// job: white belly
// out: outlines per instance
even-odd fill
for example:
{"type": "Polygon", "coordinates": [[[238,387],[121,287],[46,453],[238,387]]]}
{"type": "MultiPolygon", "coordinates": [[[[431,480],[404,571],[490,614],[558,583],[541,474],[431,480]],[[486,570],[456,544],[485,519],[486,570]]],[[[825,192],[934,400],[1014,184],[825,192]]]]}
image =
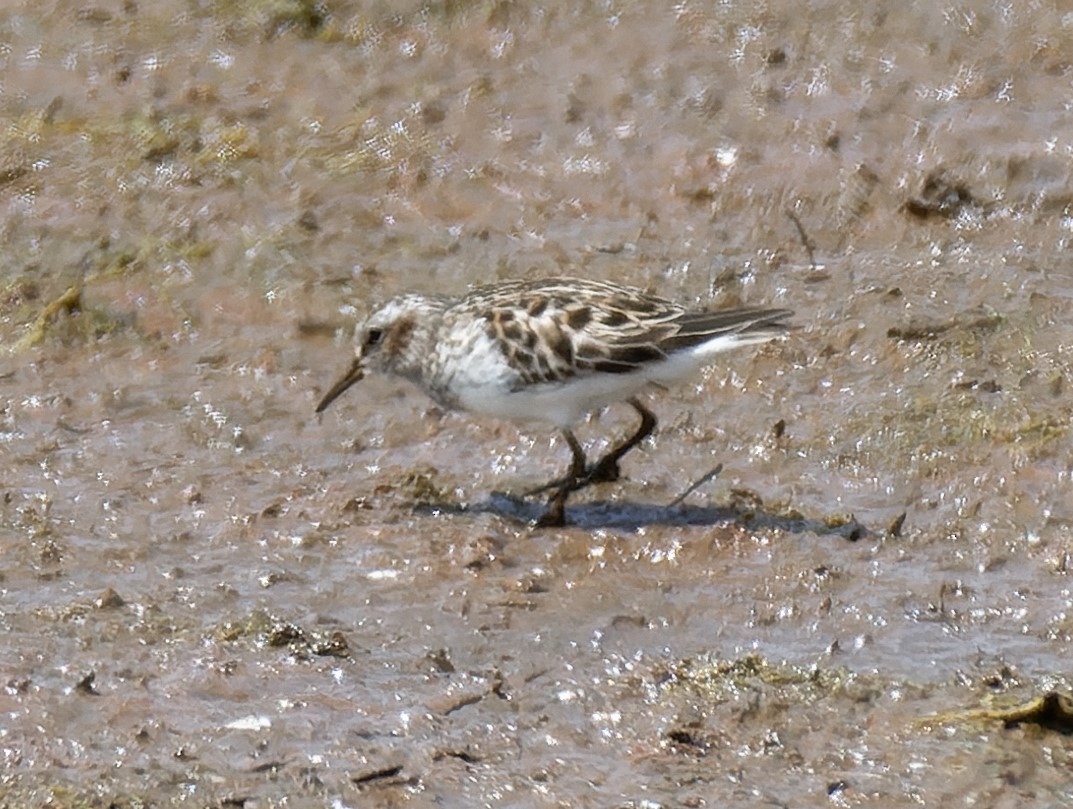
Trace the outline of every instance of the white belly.
{"type": "Polygon", "coordinates": [[[653,385],[667,387],[690,379],[702,368],[713,363],[716,355],[732,348],[765,341],[771,337],[751,339],[734,335],[724,335],[689,350],[680,352],[662,361],[645,364],[632,373],[587,373],[560,381],[523,386],[518,373],[507,364],[498,346],[482,333],[468,343],[470,350],[464,357],[451,362],[443,379],[450,403],[469,412],[515,421],[541,421],[566,429],[597,409],[629,398],[653,385]]]}

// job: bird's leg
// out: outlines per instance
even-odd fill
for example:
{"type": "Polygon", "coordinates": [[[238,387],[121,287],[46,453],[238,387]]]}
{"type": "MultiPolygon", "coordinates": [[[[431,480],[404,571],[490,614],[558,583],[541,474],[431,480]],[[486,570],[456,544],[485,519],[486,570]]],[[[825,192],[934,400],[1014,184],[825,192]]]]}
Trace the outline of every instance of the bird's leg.
{"type": "Polygon", "coordinates": [[[637,398],[629,398],[628,402],[637,412],[641,417],[641,422],[635,433],[612,450],[592,466],[577,487],[578,488],[594,483],[617,481],[620,475],[619,460],[629,451],[652,433],[657,425],[656,417],[637,398]]]}
{"type": "Polygon", "coordinates": [[[565,522],[564,507],[569,494],[593,484],[616,481],[620,476],[619,460],[628,452],[652,433],[657,425],[657,417],[635,398],[629,398],[628,402],[641,417],[641,423],[635,432],[590,467],[586,467],[584,451],[571,430],[564,429],[563,433],[572,453],[572,462],[570,470],[566,476],[530,493],[535,494],[551,489],[555,490],[548,502],[548,509],[536,524],[541,527],[562,526],[565,522]]]}
{"type": "Polygon", "coordinates": [[[546,512],[540,517],[536,523],[538,527],[559,527],[565,525],[565,504],[570,493],[579,487],[578,482],[584,477],[586,470],[585,457],[583,449],[573,433],[568,429],[564,429],[563,434],[572,452],[571,467],[566,477],[561,481],[549,500],[546,512]]]}

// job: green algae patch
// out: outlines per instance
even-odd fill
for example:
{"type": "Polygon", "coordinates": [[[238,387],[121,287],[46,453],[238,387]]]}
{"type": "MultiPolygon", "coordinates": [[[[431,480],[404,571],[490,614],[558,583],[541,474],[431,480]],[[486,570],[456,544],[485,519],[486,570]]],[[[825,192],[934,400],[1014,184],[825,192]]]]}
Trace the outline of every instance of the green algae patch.
{"type": "Polygon", "coordinates": [[[69,287],[61,294],[42,308],[23,334],[9,349],[10,353],[16,354],[39,345],[51,336],[65,343],[86,343],[122,329],[128,325],[123,319],[111,314],[102,308],[85,306],[83,296],[84,288],[80,283],[69,287]]]}
{"type": "Polygon", "coordinates": [[[229,0],[214,5],[212,15],[226,25],[233,34],[243,30],[259,33],[263,39],[270,40],[289,32],[293,32],[305,38],[315,37],[324,27],[327,20],[323,3],[312,0],[229,0]]]}
{"type": "Polygon", "coordinates": [[[1045,730],[1058,732],[1064,735],[1073,735],[1073,696],[1057,691],[1050,691],[1040,696],[1020,702],[964,711],[955,711],[937,714],[920,720],[921,724],[987,725],[1000,723],[1006,728],[1033,725],[1045,730]]]}
{"type": "Polygon", "coordinates": [[[341,632],[321,629],[309,629],[260,609],[243,618],[222,623],[213,633],[212,637],[217,643],[243,644],[256,648],[285,648],[296,659],[305,660],[315,656],[350,657],[349,645],[341,632]]]}
{"type": "Polygon", "coordinates": [[[812,700],[823,697],[827,693],[843,690],[858,677],[847,671],[771,663],[759,655],[748,655],[732,660],[684,659],[673,664],[664,671],[663,691],[688,690],[697,696],[719,701],[762,687],[795,693],[799,698],[812,700]]]}
{"type": "Polygon", "coordinates": [[[43,342],[51,326],[62,315],[68,315],[81,309],[82,295],[82,289],[80,285],[70,287],[62,294],[43,308],[30,326],[26,333],[12,346],[12,353],[18,353],[43,342]]]}

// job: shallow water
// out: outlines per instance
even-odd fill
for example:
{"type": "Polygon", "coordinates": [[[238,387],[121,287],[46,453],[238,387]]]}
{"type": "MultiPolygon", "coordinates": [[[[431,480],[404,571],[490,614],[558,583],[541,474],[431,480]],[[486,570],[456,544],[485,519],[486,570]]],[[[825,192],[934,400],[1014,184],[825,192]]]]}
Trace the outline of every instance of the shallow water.
{"type": "MultiPolygon", "coordinates": [[[[1069,687],[1072,525],[1069,461],[1071,121],[1073,20],[1056,10],[971,3],[936,9],[803,4],[408,5],[165,3],[25,6],[0,12],[0,201],[2,216],[0,499],[3,805],[483,806],[1060,805],[1069,802],[1070,737],[1031,727],[928,718],[1069,687]],[[552,431],[446,414],[405,383],[370,377],[318,419],[312,408],[350,359],[350,329],[374,302],[402,290],[461,292],[473,283],[562,273],[631,283],[688,303],[790,306],[798,327],[786,342],[732,354],[689,387],[651,396],[660,431],[623,463],[624,479],[576,497],[566,530],[529,529],[539,503],[519,496],[563,472],[569,452],[552,431]],[[667,505],[720,463],[723,471],[676,506],[667,505]]],[[[595,452],[634,427],[626,406],[595,415],[578,433],[595,452]]]]}

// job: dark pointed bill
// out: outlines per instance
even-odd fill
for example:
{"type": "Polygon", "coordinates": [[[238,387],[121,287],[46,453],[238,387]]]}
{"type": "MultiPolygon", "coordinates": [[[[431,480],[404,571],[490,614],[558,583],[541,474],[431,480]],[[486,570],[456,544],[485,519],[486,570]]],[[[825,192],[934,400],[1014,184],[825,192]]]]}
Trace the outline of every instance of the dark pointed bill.
{"type": "Polygon", "coordinates": [[[350,387],[363,378],[364,372],[360,358],[357,358],[347,373],[335,383],[325,395],[317,406],[315,412],[319,414],[325,410],[330,404],[350,387]]]}

